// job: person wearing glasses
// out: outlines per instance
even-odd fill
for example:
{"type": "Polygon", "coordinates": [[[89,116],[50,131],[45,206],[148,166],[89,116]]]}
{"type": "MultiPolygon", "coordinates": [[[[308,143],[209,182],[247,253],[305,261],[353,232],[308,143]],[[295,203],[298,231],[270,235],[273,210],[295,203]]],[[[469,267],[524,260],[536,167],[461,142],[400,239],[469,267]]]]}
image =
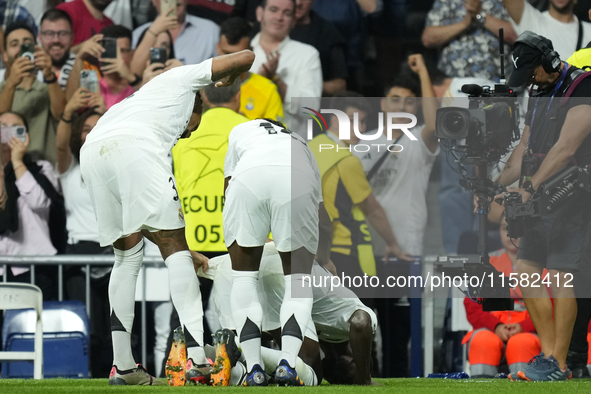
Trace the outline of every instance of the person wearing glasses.
{"type": "Polygon", "coordinates": [[[59,86],[64,90],[74,64],[75,56],[71,51],[73,39],[72,21],[68,13],[62,10],[52,9],[44,13],[41,19],[38,41],[41,46],[49,55],[52,61],[52,72],[57,76],[59,86]]]}

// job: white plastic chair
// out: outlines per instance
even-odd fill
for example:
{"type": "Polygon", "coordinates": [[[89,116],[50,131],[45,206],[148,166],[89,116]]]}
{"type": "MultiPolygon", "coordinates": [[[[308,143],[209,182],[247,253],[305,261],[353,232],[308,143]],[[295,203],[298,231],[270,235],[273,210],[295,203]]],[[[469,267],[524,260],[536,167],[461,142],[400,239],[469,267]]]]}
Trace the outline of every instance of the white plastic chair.
{"type": "Polygon", "coordinates": [[[0,351],[0,361],[34,361],[34,379],[43,379],[43,343],[42,304],[43,298],[41,289],[35,285],[16,283],[0,283],[0,310],[19,309],[34,308],[36,313],[36,322],[34,342],[34,352],[20,352],[0,351]]]}

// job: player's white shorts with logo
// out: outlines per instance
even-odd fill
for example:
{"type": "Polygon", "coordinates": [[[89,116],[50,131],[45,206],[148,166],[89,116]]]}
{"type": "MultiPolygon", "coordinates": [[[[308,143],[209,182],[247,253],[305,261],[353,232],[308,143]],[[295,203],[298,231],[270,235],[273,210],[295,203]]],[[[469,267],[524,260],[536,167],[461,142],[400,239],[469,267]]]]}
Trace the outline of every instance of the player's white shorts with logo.
{"type": "Polygon", "coordinates": [[[232,177],[226,192],[223,221],[225,242],[228,248],[235,240],[239,246],[248,247],[263,246],[270,232],[279,252],[288,252],[304,247],[310,252],[315,254],[318,246],[318,208],[321,197],[318,186],[308,179],[308,173],[289,166],[281,167],[258,166],[247,169],[232,177]]]}
{"type": "Polygon", "coordinates": [[[176,187],[176,182],[172,173],[171,165],[162,149],[153,141],[129,135],[119,135],[84,144],[80,155],[82,175],[88,189],[98,222],[99,238],[101,246],[109,245],[118,239],[145,229],[150,231],[179,229],[184,227],[185,223],[176,187]]]}

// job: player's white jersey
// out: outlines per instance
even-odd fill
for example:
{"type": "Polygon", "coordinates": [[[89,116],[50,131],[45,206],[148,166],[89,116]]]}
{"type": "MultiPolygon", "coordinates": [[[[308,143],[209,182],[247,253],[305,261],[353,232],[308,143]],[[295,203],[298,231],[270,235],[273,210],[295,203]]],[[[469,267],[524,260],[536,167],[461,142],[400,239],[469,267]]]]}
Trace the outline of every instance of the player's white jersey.
{"type": "Polygon", "coordinates": [[[108,137],[120,135],[132,135],[150,140],[155,143],[154,148],[161,148],[167,153],[171,150],[187,127],[193,110],[195,98],[197,91],[212,83],[212,58],[199,64],[178,67],[165,72],[150,81],[138,91],[119,103],[113,106],[101,117],[96,126],[87,138],[87,142],[94,142],[108,137]]]}
{"type": "Polygon", "coordinates": [[[261,166],[275,167],[280,166],[290,167],[307,172],[312,179],[318,178],[318,185],[320,178],[318,168],[314,156],[306,143],[299,135],[292,133],[285,129],[261,119],[257,119],[236,126],[232,131],[229,137],[228,150],[226,156],[224,170],[225,177],[236,177],[242,172],[251,168],[261,166]]]}
{"type": "MultiPolygon", "coordinates": [[[[324,282],[323,278],[332,275],[315,262],[312,271],[312,283],[323,283],[323,286],[313,288],[314,300],[312,311],[312,318],[318,334],[318,339],[330,342],[343,342],[349,340],[349,319],[356,310],[364,310],[370,315],[374,333],[377,326],[377,318],[374,312],[360,301],[353,292],[341,286],[335,287],[331,290],[330,280],[324,282]]],[[[259,296],[264,313],[263,318],[262,331],[269,331],[281,327],[279,316],[284,294],[284,285],[282,264],[278,252],[273,243],[266,243],[259,271],[259,296]]],[[[222,327],[236,329],[232,318],[230,297],[231,285],[231,260],[228,254],[209,259],[209,271],[204,275],[201,271],[199,275],[214,280],[211,298],[222,327]]]]}

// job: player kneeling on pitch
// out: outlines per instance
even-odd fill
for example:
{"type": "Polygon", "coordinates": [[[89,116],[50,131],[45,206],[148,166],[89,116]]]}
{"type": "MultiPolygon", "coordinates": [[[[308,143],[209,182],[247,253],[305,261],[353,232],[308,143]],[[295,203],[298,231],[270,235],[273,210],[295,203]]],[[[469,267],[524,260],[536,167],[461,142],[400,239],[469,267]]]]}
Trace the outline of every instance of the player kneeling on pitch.
{"type": "Polygon", "coordinates": [[[142,366],[135,363],[131,350],[131,332],[134,315],[134,302],[136,283],[143,256],[143,235],[157,244],[169,270],[169,282],[172,300],[178,312],[187,342],[188,358],[186,369],[186,380],[193,383],[208,383],[211,366],[207,362],[203,349],[203,314],[198,280],[193,271],[193,264],[207,264],[207,258],[189,250],[185,237],[185,223],[168,156],[172,148],[180,138],[188,138],[197,125],[199,115],[194,113],[197,91],[217,80],[219,86],[230,86],[238,76],[250,69],[255,56],[250,50],[207,60],[197,65],[178,67],[156,77],[131,96],[110,108],[88,136],[80,154],[81,170],[97,217],[101,247],[113,243],[115,254],[115,263],[109,283],[109,299],[111,307],[111,324],[114,360],[108,384],[121,385],[163,385],[164,383],[150,376],[142,366]]]}
{"type": "MultiPolygon", "coordinates": [[[[303,139],[287,130],[281,123],[268,119],[259,119],[236,126],[230,134],[224,170],[226,179],[225,202],[223,223],[225,240],[232,262],[232,314],[249,371],[244,385],[255,386],[267,386],[268,380],[261,357],[261,326],[263,312],[257,291],[257,284],[262,253],[268,235],[271,231],[283,265],[285,294],[280,313],[281,327],[281,360],[275,372],[275,382],[280,385],[303,385],[294,368],[310,316],[312,305],[312,289],[303,286],[303,276],[310,274],[319,243],[319,208],[323,211],[320,175],[314,156],[303,139]],[[292,296],[292,290],[298,296],[292,296]]],[[[320,234],[322,245],[330,244],[330,236],[320,234]]],[[[319,260],[329,260],[324,255],[319,260]]]]}

